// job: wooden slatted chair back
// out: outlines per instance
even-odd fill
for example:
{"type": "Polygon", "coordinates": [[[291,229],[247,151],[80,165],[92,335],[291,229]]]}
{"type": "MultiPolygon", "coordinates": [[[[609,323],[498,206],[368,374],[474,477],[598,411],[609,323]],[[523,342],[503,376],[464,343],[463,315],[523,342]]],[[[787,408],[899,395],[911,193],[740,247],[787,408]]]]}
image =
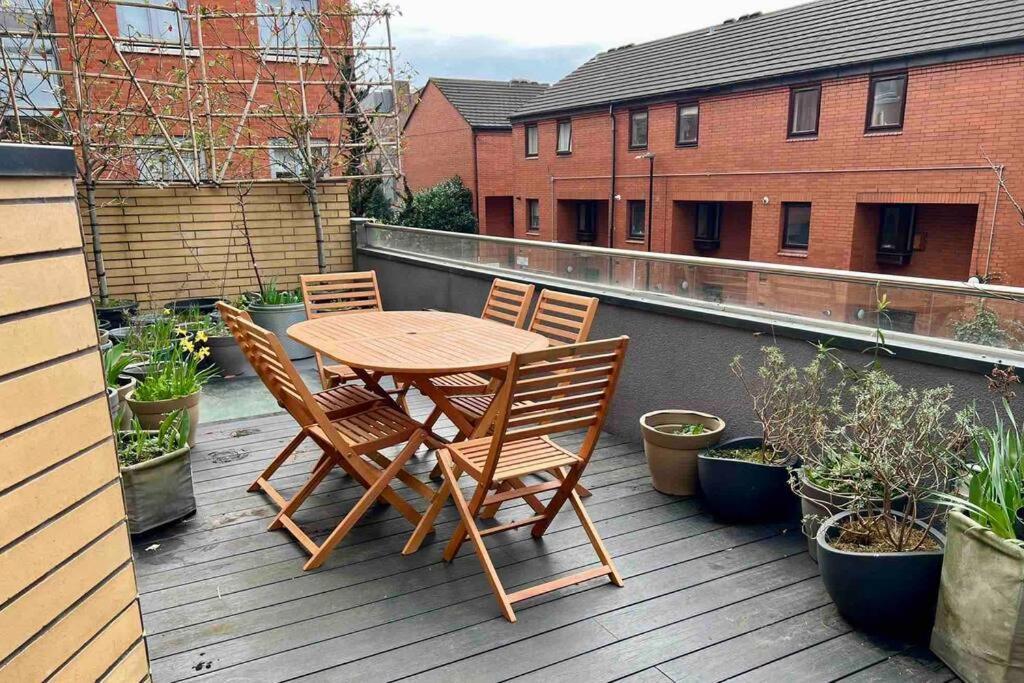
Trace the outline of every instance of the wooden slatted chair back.
{"type": "Polygon", "coordinates": [[[485,319],[491,320],[520,328],[524,326],[535,289],[535,285],[519,283],[500,279],[495,279],[492,284],[481,317],[485,319]]]}
{"type": "Polygon", "coordinates": [[[383,310],[375,271],[327,274],[301,275],[300,281],[307,317],[311,319],[332,315],[356,312],[383,310]]]}
{"type": "Polygon", "coordinates": [[[498,396],[493,429],[494,434],[485,470],[488,481],[493,476],[503,444],[538,437],[585,429],[586,433],[580,448],[579,456],[584,462],[589,459],[602,429],[621,370],[629,338],[623,337],[551,348],[539,351],[513,355],[504,384],[498,396]]]}
{"type": "Polygon", "coordinates": [[[548,338],[553,346],[582,343],[587,340],[598,306],[598,298],[561,293],[546,289],[541,291],[530,325],[529,329],[548,338]]]}

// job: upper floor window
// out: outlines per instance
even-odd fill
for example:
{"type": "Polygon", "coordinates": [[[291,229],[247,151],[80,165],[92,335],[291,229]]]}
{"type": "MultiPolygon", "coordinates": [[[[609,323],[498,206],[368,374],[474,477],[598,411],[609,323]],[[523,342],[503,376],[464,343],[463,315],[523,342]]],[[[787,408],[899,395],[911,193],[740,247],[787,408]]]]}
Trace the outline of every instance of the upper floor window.
{"type": "Polygon", "coordinates": [[[540,208],[538,199],[527,199],[527,228],[528,232],[538,232],[540,228],[540,208]]]}
{"type": "Polygon", "coordinates": [[[539,152],[539,135],[538,126],[535,124],[525,126],[525,153],[527,157],[536,157],[539,152]]]}
{"type": "Polygon", "coordinates": [[[648,110],[630,111],[629,142],[629,148],[646,148],[648,143],[648,110]]]}
{"type": "MultiPolygon", "coordinates": [[[[195,172],[196,164],[196,157],[193,150],[193,140],[184,136],[173,136],[173,149],[162,136],[137,136],[134,140],[136,145],[137,165],[140,180],[150,182],[190,181],[190,174],[195,172]]],[[[200,179],[206,175],[206,162],[204,150],[200,149],[198,153],[198,166],[200,179]]]]}
{"type": "Polygon", "coordinates": [[[40,0],[9,0],[0,10],[0,30],[6,32],[1,41],[8,70],[8,77],[0,79],[0,109],[6,112],[5,116],[13,116],[15,107],[21,116],[50,115],[59,108],[59,79],[54,40],[40,37],[34,30],[37,25],[44,31],[54,31],[51,3],[40,0]]]}
{"type": "Polygon", "coordinates": [[[695,208],[694,247],[699,251],[712,251],[718,249],[720,245],[720,239],[722,208],[722,202],[699,202],[695,208]]]}
{"type": "Polygon", "coordinates": [[[816,136],[818,132],[821,90],[820,84],[806,87],[793,88],[790,92],[789,122],[788,133],[789,137],[816,136]]]}
{"type": "Polygon", "coordinates": [[[314,176],[320,177],[326,173],[329,157],[329,140],[316,138],[310,141],[310,152],[312,157],[308,159],[305,150],[297,147],[292,140],[285,138],[275,138],[270,140],[270,173],[272,178],[310,178],[314,176]]]}
{"type": "Polygon", "coordinates": [[[687,104],[679,105],[677,112],[677,129],[676,144],[680,146],[695,146],[698,144],[699,122],[699,105],[695,103],[691,104],[687,104]]]}
{"type": "Polygon", "coordinates": [[[284,57],[294,57],[297,50],[304,48],[315,48],[320,44],[318,33],[318,0],[258,0],[257,7],[260,42],[261,46],[284,57]]]}
{"type": "Polygon", "coordinates": [[[877,252],[877,262],[898,265],[905,265],[910,262],[913,250],[916,213],[916,206],[912,204],[882,205],[880,219],[877,252]]]}
{"type": "Polygon", "coordinates": [[[902,74],[883,76],[875,76],[870,79],[867,113],[867,123],[866,127],[867,131],[884,130],[899,130],[903,126],[906,98],[907,74],[902,74]]]}
{"type": "Polygon", "coordinates": [[[186,0],[143,0],[137,5],[116,5],[116,11],[119,33],[123,38],[150,43],[155,42],[177,44],[181,43],[190,44],[190,33],[187,21],[187,14],[177,11],[187,9],[186,0]]]}
{"type": "Polygon", "coordinates": [[[629,200],[627,203],[628,217],[628,237],[631,239],[643,239],[646,232],[646,201],[642,200],[629,200]]]}
{"type": "Polygon", "coordinates": [[[571,120],[564,120],[557,123],[557,133],[556,152],[559,154],[567,154],[572,152],[572,125],[571,120]]]}
{"type": "Polygon", "coordinates": [[[811,209],[811,203],[783,203],[783,224],[782,247],[784,249],[807,251],[809,244],[809,236],[811,209]]]}

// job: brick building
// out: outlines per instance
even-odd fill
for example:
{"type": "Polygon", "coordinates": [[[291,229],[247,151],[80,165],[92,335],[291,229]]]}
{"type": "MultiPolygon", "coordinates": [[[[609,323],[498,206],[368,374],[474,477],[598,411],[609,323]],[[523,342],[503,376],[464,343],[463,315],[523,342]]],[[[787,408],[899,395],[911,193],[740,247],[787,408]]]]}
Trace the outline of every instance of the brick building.
{"type": "MultiPolygon", "coordinates": [[[[599,54],[512,114],[511,159],[478,164],[480,177],[510,170],[498,197],[513,196],[515,236],[519,238],[958,280],[986,274],[1005,283],[1024,284],[1024,226],[1009,200],[998,191],[999,176],[985,157],[1002,168],[1008,190],[1024,199],[1024,5],[1015,0],[862,2],[858,0],[824,0],[768,14],[754,15],[701,30],[599,54]]],[[[479,192],[485,207],[493,201],[489,184],[479,192]]]]}
{"type": "Polygon", "coordinates": [[[418,101],[408,118],[403,132],[406,180],[413,191],[421,190],[458,174],[474,195],[474,208],[482,232],[502,236],[513,236],[513,190],[512,175],[514,163],[510,114],[547,88],[547,85],[526,81],[495,81],[431,78],[420,92],[418,101]]]}

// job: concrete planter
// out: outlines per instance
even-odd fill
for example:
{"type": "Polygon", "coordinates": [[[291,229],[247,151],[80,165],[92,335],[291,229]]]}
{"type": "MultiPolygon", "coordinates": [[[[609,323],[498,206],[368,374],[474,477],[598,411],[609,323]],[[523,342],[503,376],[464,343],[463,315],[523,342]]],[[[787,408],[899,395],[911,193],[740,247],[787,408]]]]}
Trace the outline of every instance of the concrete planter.
{"type": "Polygon", "coordinates": [[[277,336],[290,359],[295,360],[307,358],[313,355],[313,350],[289,338],[287,334],[288,327],[299,322],[306,320],[305,306],[301,303],[269,306],[260,304],[250,304],[248,311],[254,323],[272,332],[277,336]]]}
{"type": "Polygon", "coordinates": [[[134,390],[126,396],[127,401],[134,415],[138,418],[141,425],[144,429],[155,430],[168,415],[177,410],[185,410],[189,417],[189,429],[188,442],[190,446],[194,446],[196,433],[200,415],[200,401],[202,394],[201,390],[188,396],[178,398],[156,401],[139,401],[134,399],[134,390]]]}
{"type": "Polygon", "coordinates": [[[168,523],[176,521],[194,513],[196,509],[190,461],[190,447],[185,447],[141,463],[120,468],[130,534],[140,534],[168,523]]]}
{"type": "Polygon", "coordinates": [[[1024,679],[1024,549],[1003,539],[959,512],[949,513],[947,524],[947,538],[936,612],[930,647],[958,676],[967,681],[990,683],[1008,683],[1024,679]]]}
{"type": "Polygon", "coordinates": [[[232,335],[220,337],[209,337],[205,344],[210,350],[210,360],[219,370],[220,376],[234,376],[248,374],[251,367],[244,353],[232,335]]]}
{"type": "Polygon", "coordinates": [[[644,450],[654,488],[663,493],[680,496],[694,495],[699,492],[697,477],[697,455],[699,451],[715,445],[720,439],[726,424],[719,418],[708,414],[682,410],[664,410],[647,413],[639,419],[644,442],[644,450]],[[666,433],[657,429],[663,425],[700,424],[707,430],[699,435],[683,435],[666,433]]]}

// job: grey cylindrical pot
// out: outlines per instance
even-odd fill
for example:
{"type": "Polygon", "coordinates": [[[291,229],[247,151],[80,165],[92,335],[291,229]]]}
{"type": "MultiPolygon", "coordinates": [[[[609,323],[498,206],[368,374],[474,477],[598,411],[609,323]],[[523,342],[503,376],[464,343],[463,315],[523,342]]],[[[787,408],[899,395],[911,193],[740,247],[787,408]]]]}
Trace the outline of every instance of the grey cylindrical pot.
{"type": "Polygon", "coordinates": [[[251,367],[244,353],[232,335],[220,337],[209,337],[205,343],[210,350],[210,359],[219,369],[221,376],[234,376],[247,374],[251,367]]]}
{"type": "Polygon", "coordinates": [[[295,360],[307,358],[313,356],[313,350],[291,339],[287,334],[288,327],[299,322],[306,320],[305,307],[303,303],[270,306],[259,304],[250,304],[248,311],[254,323],[272,332],[277,336],[290,359],[295,360]]]}
{"type": "Polygon", "coordinates": [[[683,410],[663,410],[646,413],[639,419],[644,442],[644,449],[654,488],[663,493],[680,496],[696,495],[699,489],[697,482],[697,453],[718,443],[726,424],[719,418],[708,414],[683,410]],[[687,435],[671,434],[658,430],[657,427],[678,424],[702,424],[707,430],[699,435],[687,435]]]}
{"type": "Polygon", "coordinates": [[[190,461],[190,448],[185,447],[141,463],[120,468],[130,533],[139,534],[190,515],[196,510],[190,461]]]}

